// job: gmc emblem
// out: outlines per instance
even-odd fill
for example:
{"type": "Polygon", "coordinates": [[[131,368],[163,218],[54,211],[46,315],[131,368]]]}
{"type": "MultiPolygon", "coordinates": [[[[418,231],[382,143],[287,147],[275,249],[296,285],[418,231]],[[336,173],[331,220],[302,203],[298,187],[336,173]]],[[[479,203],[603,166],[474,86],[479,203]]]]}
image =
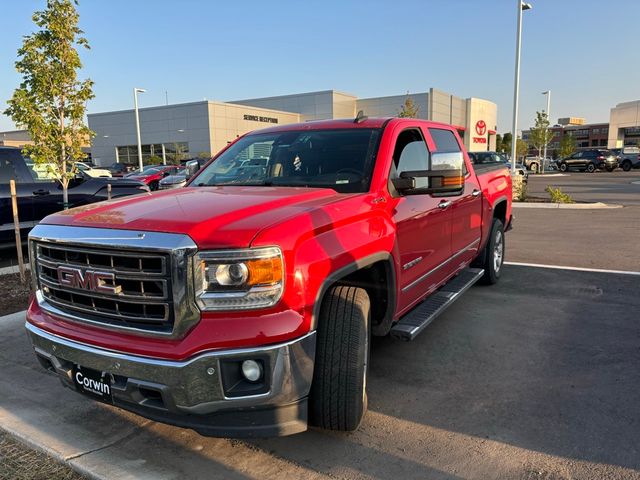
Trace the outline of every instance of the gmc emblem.
{"type": "Polygon", "coordinates": [[[115,274],[110,272],[106,272],[94,270],[83,270],[79,268],[64,266],[57,266],[57,276],[60,285],[76,289],[80,289],[87,290],[99,293],[115,294],[119,294],[122,290],[121,286],[115,285],[115,274]]]}

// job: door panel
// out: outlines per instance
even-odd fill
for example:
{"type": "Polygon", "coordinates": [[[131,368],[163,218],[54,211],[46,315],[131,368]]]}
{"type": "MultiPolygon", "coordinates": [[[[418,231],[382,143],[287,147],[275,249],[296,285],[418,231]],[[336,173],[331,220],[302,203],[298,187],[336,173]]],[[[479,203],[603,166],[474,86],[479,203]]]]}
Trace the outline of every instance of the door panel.
{"type": "MultiPolygon", "coordinates": [[[[447,261],[451,253],[450,236],[451,214],[449,208],[442,209],[437,206],[444,200],[427,194],[401,196],[399,194],[391,203],[393,215],[397,230],[397,246],[400,253],[400,270],[398,274],[400,293],[398,300],[398,309],[401,314],[424,297],[430,291],[447,277],[447,261]]],[[[393,164],[390,178],[394,178],[404,171],[428,169],[429,159],[429,152],[420,129],[416,127],[402,130],[396,133],[393,164]]]]}
{"type": "MultiPolygon", "coordinates": [[[[461,263],[472,260],[477,254],[482,233],[482,200],[481,189],[476,176],[469,173],[471,169],[465,158],[464,172],[465,176],[465,185],[462,194],[447,196],[446,200],[451,201],[451,253],[452,259],[447,271],[454,271],[458,269],[461,263]]],[[[452,130],[436,128],[429,128],[428,133],[437,152],[442,153],[461,153],[462,147],[452,130]]],[[[488,162],[493,163],[499,160],[494,153],[483,154],[488,162]]]]}
{"type": "Polygon", "coordinates": [[[455,197],[450,197],[452,214],[451,239],[451,244],[452,256],[458,255],[452,263],[453,268],[459,266],[461,262],[469,261],[477,256],[482,232],[482,198],[480,186],[475,176],[468,175],[465,181],[465,187],[462,195],[455,197]]]}

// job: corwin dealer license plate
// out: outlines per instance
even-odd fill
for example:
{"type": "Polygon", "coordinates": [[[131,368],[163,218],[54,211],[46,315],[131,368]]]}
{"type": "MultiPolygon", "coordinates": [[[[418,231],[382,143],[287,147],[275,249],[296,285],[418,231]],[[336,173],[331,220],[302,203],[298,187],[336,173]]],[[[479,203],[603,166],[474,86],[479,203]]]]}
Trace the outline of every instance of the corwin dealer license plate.
{"type": "Polygon", "coordinates": [[[107,402],[112,402],[111,381],[111,376],[107,374],[85,367],[74,365],[73,372],[73,381],[79,391],[107,402]]]}

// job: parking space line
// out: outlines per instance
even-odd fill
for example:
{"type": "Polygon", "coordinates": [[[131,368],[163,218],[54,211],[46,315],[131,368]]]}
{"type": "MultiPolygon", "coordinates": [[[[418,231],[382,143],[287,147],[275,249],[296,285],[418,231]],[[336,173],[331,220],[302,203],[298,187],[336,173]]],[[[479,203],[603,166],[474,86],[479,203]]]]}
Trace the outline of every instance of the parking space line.
{"type": "Polygon", "coordinates": [[[505,265],[520,266],[532,267],[537,268],[542,268],[564,270],[579,271],[601,273],[623,274],[626,275],[640,276],[640,271],[625,271],[619,270],[599,269],[582,267],[562,266],[558,265],[538,264],[533,263],[511,262],[504,262],[505,265]]]}

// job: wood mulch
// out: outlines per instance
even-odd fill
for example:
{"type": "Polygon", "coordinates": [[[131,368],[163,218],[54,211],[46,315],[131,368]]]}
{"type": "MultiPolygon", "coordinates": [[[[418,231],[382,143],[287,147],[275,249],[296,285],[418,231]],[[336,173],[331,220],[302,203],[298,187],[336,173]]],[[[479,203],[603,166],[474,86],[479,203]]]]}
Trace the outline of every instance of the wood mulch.
{"type": "Polygon", "coordinates": [[[0,299],[0,316],[6,315],[24,310],[28,308],[29,294],[31,289],[30,272],[26,271],[26,282],[22,284],[18,273],[14,274],[0,275],[0,292],[2,292],[2,296],[0,299]]]}

